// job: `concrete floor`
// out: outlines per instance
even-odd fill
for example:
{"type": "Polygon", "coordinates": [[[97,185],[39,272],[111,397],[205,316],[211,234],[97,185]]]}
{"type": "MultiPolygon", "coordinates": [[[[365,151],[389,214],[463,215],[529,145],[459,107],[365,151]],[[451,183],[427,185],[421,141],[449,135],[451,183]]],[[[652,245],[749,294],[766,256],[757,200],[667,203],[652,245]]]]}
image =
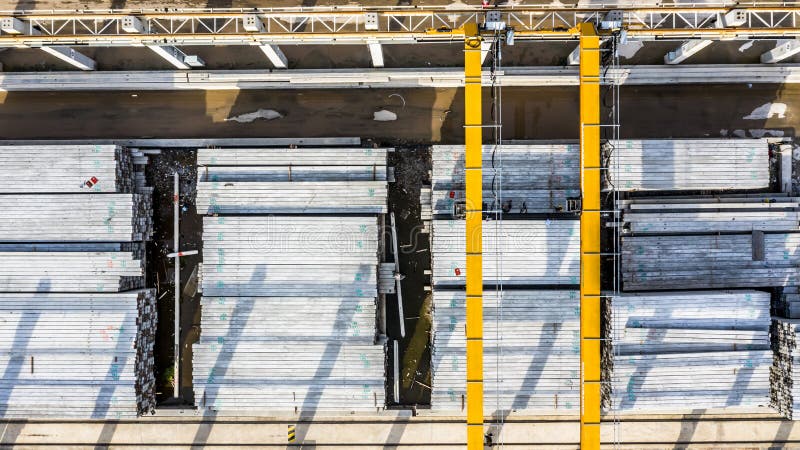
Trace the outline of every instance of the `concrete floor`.
{"type": "MultiPolygon", "coordinates": [[[[157,416],[135,421],[105,422],[24,422],[0,423],[0,446],[16,445],[20,448],[40,448],[45,446],[63,449],[84,448],[194,448],[217,447],[229,448],[380,449],[391,448],[414,449],[463,449],[465,428],[462,418],[389,416],[325,418],[313,422],[244,418],[211,420],[192,417],[174,418],[157,416]],[[298,440],[290,445],[287,441],[288,426],[295,426],[298,440]]],[[[605,424],[602,429],[603,449],[743,449],[800,448],[800,428],[793,422],[779,420],[768,416],[730,417],[689,415],[685,416],[632,417],[605,424]]],[[[494,448],[531,449],[578,449],[578,427],[574,417],[557,417],[508,418],[505,423],[492,425],[495,442],[504,444],[494,448]]]]}
{"type": "MultiPolygon", "coordinates": [[[[186,137],[301,137],[356,136],[373,139],[382,144],[391,145],[463,142],[463,95],[460,89],[439,89],[357,90],[126,92],[0,92],[0,136],[7,139],[107,138],[186,137]],[[259,109],[274,109],[285,117],[269,121],[257,120],[247,124],[225,120],[230,117],[253,112],[259,109]],[[386,109],[397,114],[397,121],[381,122],[373,121],[373,112],[386,109]]],[[[728,85],[706,86],[682,85],[624,87],[621,91],[621,135],[632,138],[711,137],[758,134],[768,129],[772,135],[795,136],[800,112],[800,85],[728,85]],[[758,107],[771,101],[787,104],[785,116],[754,120],[743,119],[758,107]]],[[[570,87],[530,87],[503,89],[503,138],[508,139],[577,139],[577,89],[570,87]]],[[[490,120],[487,106],[485,120],[490,120]]],[[[490,101],[487,90],[484,101],[490,101]]]]}

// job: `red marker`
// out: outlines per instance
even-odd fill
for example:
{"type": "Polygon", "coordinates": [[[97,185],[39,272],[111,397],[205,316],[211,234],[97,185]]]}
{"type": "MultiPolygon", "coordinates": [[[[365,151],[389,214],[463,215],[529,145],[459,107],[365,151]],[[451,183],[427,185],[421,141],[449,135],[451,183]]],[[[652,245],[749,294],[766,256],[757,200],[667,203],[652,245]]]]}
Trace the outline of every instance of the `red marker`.
{"type": "Polygon", "coordinates": [[[460,276],[461,275],[461,271],[460,268],[455,268],[455,274],[456,276],[460,276]]]}
{"type": "Polygon", "coordinates": [[[455,194],[455,192],[454,191],[450,191],[449,196],[452,200],[454,198],[455,194]]]}
{"type": "Polygon", "coordinates": [[[99,180],[95,177],[94,176],[85,182],[85,185],[90,188],[97,184],[99,180]]]}

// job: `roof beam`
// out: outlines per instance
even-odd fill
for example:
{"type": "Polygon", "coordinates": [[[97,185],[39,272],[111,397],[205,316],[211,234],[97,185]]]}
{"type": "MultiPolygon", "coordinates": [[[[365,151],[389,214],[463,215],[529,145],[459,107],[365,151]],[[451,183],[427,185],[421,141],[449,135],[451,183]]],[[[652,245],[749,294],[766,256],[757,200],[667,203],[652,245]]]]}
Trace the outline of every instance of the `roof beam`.
{"type": "MultiPolygon", "coordinates": [[[[92,59],[75,50],[68,46],[60,45],[58,46],[41,46],[41,50],[81,70],[88,71],[96,70],[96,62],[92,59]]],[[[0,19],[0,31],[9,34],[22,34],[28,31],[33,35],[41,35],[41,31],[35,28],[27,26],[24,22],[16,18],[10,17],[4,17],[0,19]]]]}
{"type": "Polygon", "coordinates": [[[579,64],[580,62],[580,45],[579,45],[568,55],[567,60],[567,65],[574,66],[579,64]]]}
{"type": "Polygon", "coordinates": [[[175,67],[184,70],[190,69],[190,66],[185,62],[187,55],[175,46],[168,46],[149,45],[145,46],[163,58],[175,67]]]}
{"type": "Polygon", "coordinates": [[[269,44],[261,44],[259,47],[262,51],[268,58],[275,68],[282,69],[288,68],[288,60],[282,51],[277,45],[269,44]]]}
{"type": "Polygon", "coordinates": [[[492,48],[492,40],[486,39],[481,41],[480,45],[481,57],[481,65],[485,64],[485,63],[487,59],[488,55],[492,48]]]}
{"type": "MultiPolygon", "coordinates": [[[[288,68],[288,60],[280,48],[276,45],[265,42],[258,43],[260,49],[267,57],[275,68],[282,69],[288,68]]],[[[262,20],[255,14],[245,14],[242,19],[242,27],[246,32],[255,33],[264,33],[266,28],[262,20]]]]}
{"type": "Polygon", "coordinates": [[[41,50],[81,70],[88,71],[96,70],[96,62],[92,59],[73,49],[67,46],[50,46],[48,47],[41,47],[41,50]]]}
{"type": "Polygon", "coordinates": [[[384,59],[381,45],[378,41],[368,42],[368,46],[372,61],[372,65],[376,68],[380,68],[384,67],[384,59]]]}
{"type": "MultiPolygon", "coordinates": [[[[187,55],[178,48],[174,46],[165,46],[149,44],[144,45],[166,60],[176,68],[185,70],[194,67],[205,67],[204,61],[197,55],[187,55]]],[[[134,34],[148,34],[149,30],[147,24],[137,17],[133,16],[125,16],[120,19],[119,25],[123,32],[134,34]]]]}
{"type": "Polygon", "coordinates": [[[675,50],[670,52],[664,56],[664,60],[665,64],[679,64],[710,45],[714,41],[710,40],[691,40],[683,43],[675,50]]]}
{"type": "Polygon", "coordinates": [[[800,53],[800,40],[796,39],[788,40],[779,41],[774,49],[771,50],[762,54],[760,59],[762,63],[772,64],[777,63],[797,54],[800,53]]]}

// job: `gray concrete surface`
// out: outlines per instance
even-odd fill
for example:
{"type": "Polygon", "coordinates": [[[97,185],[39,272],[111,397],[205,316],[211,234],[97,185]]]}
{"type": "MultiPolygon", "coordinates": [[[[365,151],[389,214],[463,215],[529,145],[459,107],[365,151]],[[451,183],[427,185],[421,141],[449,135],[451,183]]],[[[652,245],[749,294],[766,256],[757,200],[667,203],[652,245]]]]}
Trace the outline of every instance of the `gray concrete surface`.
{"type": "MultiPolygon", "coordinates": [[[[275,91],[92,92],[0,92],[0,137],[7,139],[108,138],[304,137],[359,136],[390,144],[445,142],[463,143],[463,92],[459,89],[383,89],[275,91]],[[259,120],[248,123],[225,121],[230,117],[259,110],[272,108],[285,116],[271,121],[259,120]],[[386,109],[398,114],[397,121],[379,122],[373,120],[373,112],[386,109]]],[[[800,112],[800,85],[682,85],[622,87],[621,100],[622,136],[631,138],[708,137],[769,132],[787,137],[795,136],[800,112]],[[768,119],[744,119],[759,106],[772,101],[787,104],[784,117],[774,116],[768,119]]],[[[578,138],[577,117],[577,89],[570,87],[538,88],[503,88],[503,136],[507,139],[574,139],[578,138]]],[[[485,120],[489,120],[489,90],[485,94],[485,120]]]]}
{"type": "MultiPolygon", "coordinates": [[[[165,418],[153,417],[137,421],[109,422],[26,422],[0,423],[0,446],[14,445],[26,447],[51,446],[61,448],[98,447],[177,448],[227,447],[264,448],[287,448],[287,426],[294,425],[304,440],[292,446],[307,448],[369,448],[450,449],[463,448],[465,427],[461,418],[405,417],[392,418],[376,416],[356,418],[350,417],[320,419],[312,423],[287,420],[270,420],[245,418],[210,421],[196,418],[165,418]]],[[[609,422],[602,426],[604,448],[636,449],[647,448],[746,448],[750,449],[797,448],[800,444],[800,429],[794,423],[764,416],[757,418],[704,416],[700,415],[624,418],[617,423],[609,422]]],[[[578,442],[578,426],[573,417],[509,418],[502,426],[492,425],[497,442],[503,441],[503,448],[574,449],[578,442]]]]}

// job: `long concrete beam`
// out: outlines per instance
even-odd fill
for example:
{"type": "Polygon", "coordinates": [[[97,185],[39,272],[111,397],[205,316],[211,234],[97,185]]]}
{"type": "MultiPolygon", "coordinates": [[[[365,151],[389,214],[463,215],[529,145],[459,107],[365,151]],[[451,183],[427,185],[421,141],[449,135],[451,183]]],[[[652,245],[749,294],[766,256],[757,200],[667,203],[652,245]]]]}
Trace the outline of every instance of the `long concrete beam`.
{"type": "MultiPolygon", "coordinates": [[[[0,91],[80,91],[153,90],[236,90],[259,89],[308,89],[315,88],[346,89],[369,88],[427,88],[463,86],[463,70],[459,68],[426,68],[422,69],[356,69],[260,71],[120,71],[82,73],[78,72],[12,72],[0,73],[0,91]]],[[[605,83],[617,82],[626,85],[721,84],[777,84],[800,83],[800,65],[687,65],[683,66],[624,66],[606,73],[605,83]]],[[[499,83],[504,86],[578,86],[578,67],[507,67],[498,73],[499,83]]],[[[489,72],[484,70],[484,82],[489,83],[489,72]]]]}
{"type": "Polygon", "coordinates": [[[762,54],[760,58],[761,62],[772,64],[780,62],[799,53],[800,53],[800,40],[796,39],[792,39],[794,40],[779,41],[775,48],[762,54]]]}
{"type": "Polygon", "coordinates": [[[90,58],[68,46],[53,46],[49,47],[41,47],[41,50],[83,71],[92,71],[96,69],[96,62],[91,58],[90,58]]]}
{"type": "Polygon", "coordinates": [[[679,64],[699,52],[713,43],[715,41],[709,40],[691,40],[683,43],[676,49],[664,56],[664,60],[665,64],[679,64]]]}
{"type": "MultiPolygon", "coordinates": [[[[92,59],[66,45],[61,45],[57,46],[41,46],[41,50],[81,70],[88,71],[96,70],[96,62],[92,59]]],[[[0,19],[0,31],[10,35],[16,35],[26,33],[33,35],[42,35],[40,30],[31,26],[16,18],[8,17],[4,17],[0,19]]]]}
{"type": "MultiPolygon", "coordinates": [[[[195,417],[173,418],[156,416],[133,421],[38,421],[0,422],[0,446],[15,444],[22,446],[132,446],[138,448],[169,446],[249,446],[285,448],[287,444],[287,425],[296,425],[297,435],[304,436],[304,443],[319,448],[340,448],[379,449],[397,445],[412,448],[463,449],[463,425],[458,418],[416,417],[399,414],[395,417],[321,417],[318,422],[293,419],[225,418],[218,421],[195,417]]],[[[712,448],[765,448],[800,443],[800,425],[763,414],[752,416],[700,417],[641,416],[637,418],[621,417],[618,423],[604,422],[601,427],[602,442],[617,448],[671,448],[690,444],[712,448]]],[[[579,440],[576,418],[568,416],[553,416],[532,419],[509,418],[502,427],[493,426],[495,441],[509,448],[545,448],[550,449],[575,448],[579,440]]]]}

